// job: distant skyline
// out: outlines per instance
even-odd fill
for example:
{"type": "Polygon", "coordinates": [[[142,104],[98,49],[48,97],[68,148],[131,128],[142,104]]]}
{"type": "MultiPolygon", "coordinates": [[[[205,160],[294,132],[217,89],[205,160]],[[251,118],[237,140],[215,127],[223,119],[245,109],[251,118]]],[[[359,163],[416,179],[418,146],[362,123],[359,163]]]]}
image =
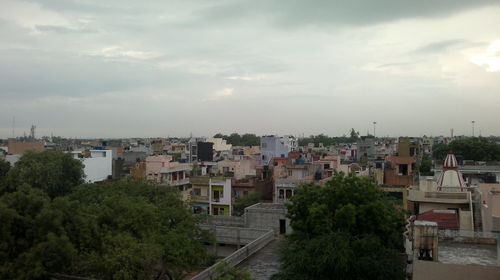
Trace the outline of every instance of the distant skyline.
{"type": "Polygon", "coordinates": [[[15,136],[22,136],[35,123],[38,136],[53,134],[59,136],[85,138],[194,136],[212,136],[217,133],[237,133],[310,135],[323,133],[332,136],[347,135],[353,127],[364,135],[376,125],[376,136],[396,136],[449,135],[452,127],[455,135],[472,135],[471,121],[475,121],[475,135],[500,135],[500,2],[496,0],[474,0],[411,1],[407,0],[302,1],[294,0],[148,1],[144,3],[137,1],[1,0],[0,17],[0,138],[12,137],[12,120],[15,115],[15,136]]]}

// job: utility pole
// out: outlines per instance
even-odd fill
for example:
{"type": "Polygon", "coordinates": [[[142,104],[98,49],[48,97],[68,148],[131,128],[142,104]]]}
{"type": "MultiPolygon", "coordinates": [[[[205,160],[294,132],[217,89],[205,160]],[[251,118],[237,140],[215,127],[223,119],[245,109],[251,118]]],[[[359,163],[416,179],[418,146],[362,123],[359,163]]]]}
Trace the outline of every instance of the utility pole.
{"type": "Polygon", "coordinates": [[[473,120],[471,121],[472,125],[472,137],[476,136],[475,135],[475,130],[474,132],[475,128],[475,121],[473,120]]]}
{"type": "Polygon", "coordinates": [[[376,126],[377,122],[374,121],[373,123],[373,127],[374,135],[372,136],[376,137],[376,126]]]}

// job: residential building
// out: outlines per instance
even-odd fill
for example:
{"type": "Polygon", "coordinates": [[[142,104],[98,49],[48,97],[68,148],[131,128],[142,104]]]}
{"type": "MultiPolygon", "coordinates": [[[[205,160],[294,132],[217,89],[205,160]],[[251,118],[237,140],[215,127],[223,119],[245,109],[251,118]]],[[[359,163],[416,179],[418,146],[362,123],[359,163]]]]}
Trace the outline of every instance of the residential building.
{"type": "Polygon", "coordinates": [[[232,216],[231,179],[210,177],[206,176],[202,176],[200,177],[191,177],[190,182],[192,186],[190,197],[192,208],[194,213],[205,213],[217,216],[232,216]]]}
{"type": "Polygon", "coordinates": [[[496,183],[497,184],[480,184],[478,189],[479,189],[480,200],[481,204],[482,230],[485,232],[495,232],[500,233],[500,184],[496,183]]]}
{"type": "Polygon", "coordinates": [[[112,178],[113,170],[112,172],[113,159],[112,150],[87,150],[83,151],[75,151],[71,153],[75,159],[81,160],[84,166],[84,172],[85,176],[84,180],[91,183],[108,180],[112,178]]]}
{"type": "Polygon", "coordinates": [[[44,142],[40,141],[30,141],[22,142],[13,140],[9,140],[7,144],[8,149],[8,153],[11,155],[21,155],[25,153],[26,151],[30,151],[41,152],[45,150],[44,142]]]}
{"type": "Polygon", "coordinates": [[[288,153],[297,149],[298,142],[295,137],[291,136],[285,136],[281,137],[272,135],[270,136],[262,136],[260,139],[261,143],[260,147],[261,153],[261,165],[267,165],[272,159],[276,157],[280,157],[284,158],[288,157],[288,153]]]}

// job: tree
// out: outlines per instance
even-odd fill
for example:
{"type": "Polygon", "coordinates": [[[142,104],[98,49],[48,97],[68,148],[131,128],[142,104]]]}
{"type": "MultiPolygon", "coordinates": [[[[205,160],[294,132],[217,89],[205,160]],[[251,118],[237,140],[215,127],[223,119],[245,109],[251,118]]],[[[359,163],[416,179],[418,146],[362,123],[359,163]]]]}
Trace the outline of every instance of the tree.
{"type": "Polygon", "coordinates": [[[419,167],[420,175],[427,176],[431,176],[435,174],[431,171],[432,165],[432,160],[429,156],[425,155],[422,159],[419,167]]]}
{"type": "Polygon", "coordinates": [[[37,152],[29,151],[24,154],[16,164],[8,173],[7,178],[6,186],[3,191],[15,191],[16,187],[23,184],[27,184],[34,188],[42,189],[45,192],[52,198],[59,196],[63,196],[71,192],[72,189],[83,182],[84,173],[83,172],[83,163],[79,160],[75,159],[69,154],[58,151],[49,151],[37,152]]]}
{"type": "Polygon", "coordinates": [[[353,140],[357,140],[359,137],[359,132],[356,132],[353,127],[350,132],[350,138],[353,140]]]}
{"type": "Polygon", "coordinates": [[[500,145],[493,140],[481,137],[476,138],[471,138],[459,139],[455,140],[448,144],[438,144],[433,147],[433,155],[434,159],[440,160],[444,160],[448,152],[452,151],[455,155],[463,157],[463,159],[467,160],[486,161],[500,161],[500,145]]]}
{"type": "Polygon", "coordinates": [[[384,192],[367,179],[357,177],[353,174],[346,176],[342,174],[337,174],[323,187],[311,183],[300,186],[287,206],[293,232],[288,236],[281,255],[282,271],[272,279],[402,279],[404,275],[403,270],[403,265],[399,258],[399,254],[402,249],[402,240],[401,235],[404,227],[404,215],[388,198],[384,192]]]}
{"type": "Polygon", "coordinates": [[[256,192],[252,191],[247,194],[242,196],[235,201],[234,206],[235,212],[239,214],[237,215],[241,215],[244,213],[244,209],[259,202],[260,195],[256,192]]]}
{"type": "Polygon", "coordinates": [[[52,198],[45,192],[45,188],[33,188],[25,183],[0,196],[0,219],[2,223],[0,230],[0,279],[48,279],[53,272],[100,279],[180,279],[189,271],[206,265],[211,259],[204,244],[213,242],[213,237],[208,231],[202,230],[196,225],[197,221],[181,198],[177,188],[166,187],[143,181],[128,180],[103,185],[87,184],[75,187],[70,194],[52,198]]]}

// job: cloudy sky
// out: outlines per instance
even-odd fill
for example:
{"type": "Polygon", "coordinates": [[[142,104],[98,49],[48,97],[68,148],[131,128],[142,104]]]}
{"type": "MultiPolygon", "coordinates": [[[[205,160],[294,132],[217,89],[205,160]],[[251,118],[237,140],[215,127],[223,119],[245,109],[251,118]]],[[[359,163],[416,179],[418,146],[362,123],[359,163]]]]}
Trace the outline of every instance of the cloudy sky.
{"type": "Polygon", "coordinates": [[[476,133],[500,136],[500,0],[494,0],[377,0],[318,0],[314,1],[284,0],[159,1],[105,0],[0,0],[0,137],[12,137],[12,121],[15,116],[15,133],[18,137],[36,123],[38,135],[60,135],[70,137],[185,136],[190,134],[210,136],[216,133],[247,132],[259,134],[316,134],[343,135],[352,127],[364,134],[377,122],[377,135],[449,135],[451,127],[458,134],[471,135],[471,120],[476,120],[476,133]]]}

